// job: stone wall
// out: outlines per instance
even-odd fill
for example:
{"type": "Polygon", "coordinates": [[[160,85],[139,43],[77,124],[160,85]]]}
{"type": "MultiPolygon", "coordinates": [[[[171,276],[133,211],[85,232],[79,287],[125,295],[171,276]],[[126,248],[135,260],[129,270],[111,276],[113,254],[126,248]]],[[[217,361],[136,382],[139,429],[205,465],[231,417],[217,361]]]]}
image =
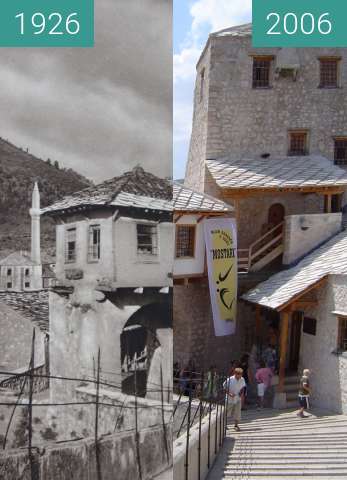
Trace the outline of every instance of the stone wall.
{"type": "Polygon", "coordinates": [[[300,215],[292,215],[285,218],[285,230],[284,247],[283,264],[288,265],[300,259],[319,245],[326,241],[341,231],[342,213],[330,213],[332,214],[300,215]]]}
{"type": "Polygon", "coordinates": [[[332,160],[334,156],[334,145],[333,136],[346,136],[347,112],[347,99],[343,88],[329,89],[319,88],[319,56],[341,56],[340,68],[342,88],[347,84],[347,49],[335,48],[309,48],[295,49],[301,65],[295,83],[292,77],[272,76],[271,88],[252,89],[252,76],[253,54],[262,55],[278,55],[280,49],[274,48],[254,49],[251,44],[251,37],[226,36],[210,37],[209,44],[198,66],[197,79],[198,86],[200,70],[205,67],[206,88],[205,92],[208,99],[200,106],[198,87],[195,91],[193,126],[186,181],[189,185],[202,188],[201,181],[204,176],[204,159],[209,158],[216,158],[228,153],[253,156],[268,152],[272,155],[288,155],[288,129],[309,129],[309,151],[313,154],[320,154],[332,160]]]}
{"type": "Polygon", "coordinates": [[[198,370],[207,370],[211,364],[216,364],[219,370],[226,372],[232,359],[238,359],[242,353],[242,347],[238,339],[242,328],[242,320],[237,322],[235,335],[220,337],[215,337],[210,300],[209,289],[207,283],[199,283],[186,286],[174,285],[174,314],[173,318],[174,324],[174,362],[179,362],[181,366],[184,365],[192,358],[198,370]]]}
{"type": "Polygon", "coordinates": [[[305,315],[317,319],[317,325],[316,336],[302,333],[300,356],[300,370],[308,368],[313,371],[311,375],[312,393],[312,404],[339,413],[347,414],[347,354],[343,353],[339,355],[336,354],[338,337],[338,317],[331,312],[340,311],[346,312],[347,298],[347,275],[332,275],[325,286],[320,288],[317,294],[319,301],[318,307],[306,310],[305,315]]]}
{"type": "MultiPolygon", "coordinates": [[[[96,459],[96,451],[94,439],[89,439],[51,446],[46,446],[43,450],[34,448],[33,453],[35,480],[69,480],[73,479],[84,480],[113,480],[117,478],[124,480],[140,480],[139,469],[137,459],[139,454],[142,480],[149,480],[172,465],[172,444],[171,427],[167,426],[166,437],[162,427],[154,427],[142,430],[139,435],[139,447],[137,451],[135,431],[107,436],[99,440],[98,447],[99,468],[96,459]]],[[[0,478],[8,480],[32,480],[27,450],[10,450],[0,453],[0,478]]]]}

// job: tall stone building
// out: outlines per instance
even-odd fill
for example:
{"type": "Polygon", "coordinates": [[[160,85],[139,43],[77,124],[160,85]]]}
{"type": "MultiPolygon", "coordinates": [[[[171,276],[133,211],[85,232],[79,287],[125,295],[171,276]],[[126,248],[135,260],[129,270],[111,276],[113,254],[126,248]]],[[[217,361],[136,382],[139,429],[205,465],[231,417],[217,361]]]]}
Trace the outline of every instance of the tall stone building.
{"type": "MultiPolygon", "coordinates": [[[[279,381],[276,398],[277,405],[287,405],[296,389],[292,382],[302,367],[315,369],[313,380],[319,381],[319,372],[342,371],[345,367],[347,327],[343,292],[346,284],[345,269],[333,266],[335,261],[344,265],[343,254],[345,195],[347,184],[347,94],[347,49],[335,48],[252,48],[252,25],[242,25],[211,34],[198,62],[194,102],[193,126],[185,182],[186,186],[214,196],[232,206],[238,227],[239,295],[237,328],[233,341],[226,339],[230,347],[229,360],[250,351],[252,360],[261,357],[269,344],[277,350],[279,381]],[[314,363],[306,354],[313,351],[314,363]],[[341,275],[335,283],[333,275],[341,275]]],[[[338,411],[347,411],[347,384],[342,376],[335,382],[327,381],[323,395],[316,395],[313,399],[318,405],[328,407],[329,389],[335,391],[334,408],[338,411]]],[[[201,301],[201,310],[185,312],[188,328],[200,335],[196,326],[207,314],[206,304],[201,301]]],[[[229,358],[216,351],[214,359],[209,354],[207,359],[225,367],[229,358]]],[[[196,295],[205,301],[206,291],[201,284],[196,295]]],[[[211,325],[213,316],[208,312],[211,325]]]]}
{"type": "Polygon", "coordinates": [[[209,174],[206,170],[206,159],[214,160],[232,154],[238,158],[268,156],[268,158],[292,155],[320,155],[339,165],[347,165],[347,99],[343,88],[347,83],[347,49],[335,48],[271,48],[253,49],[251,40],[252,28],[250,23],[211,34],[198,62],[194,101],[194,118],[186,176],[186,184],[199,190],[206,190],[209,174]]]}

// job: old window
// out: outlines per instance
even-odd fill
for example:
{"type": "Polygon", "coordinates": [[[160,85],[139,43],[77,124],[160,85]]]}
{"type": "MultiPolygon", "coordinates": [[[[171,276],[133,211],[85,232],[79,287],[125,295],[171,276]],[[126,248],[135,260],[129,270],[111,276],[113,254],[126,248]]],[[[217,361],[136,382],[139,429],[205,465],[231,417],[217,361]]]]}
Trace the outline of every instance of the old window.
{"type": "Polygon", "coordinates": [[[89,228],[89,236],[88,257],[88,261],[96,261],[100,259],[101,247],[100,239],[101,237],[100,229],[100,225],[91,225],[89,228]]]}
{"type": "Polygon", "coordinates": [[[76,228],[68,228],[66,231],[65,253],[65,262],[68,263],[72,263],[76,261],[76,228]]]}
{"type": "Polygon", "coordinates": [[[158,251],[158,236],[157,225],[153,224],[146,224],[139,223],[137,226],[137,252],[140,254],[146,254],[157,255],[158,251]]]}
{"type": "Polygon", "coordinates": [[[337,165],[347,165],[347,138],[335,138],[334,141],[335,142],[334,147],[334,163],[337,165]]]}
{"type": "Polygon", "coordinates": [[[320,58],[320,88],[338,88],[338,82],[339,58],[320,58]]]}
{"type": "Polygon", "coordinates": [[[203,69],[200,74],[200,88],[199,101],[201,102],[203,100],[204,92],[205,73],[205,69],[203,69]]]}
{"type": "Polygon", "coordinates": [[[12,282],[8,282],[7,284],[7,288],[11,289],[12,287],[12,282]]]}
{"type": "Polygon", "coordinates": [[[26,268],[25,271],[25,276],[29,276],[30,274],[30,269],[26,268]]]}
{"type": "Polygon", "coordinates": [[[30,288],[30,282],[25,282],[25,288],[30,288]]]}
{"type": "Polygon", "coordinates": [[[337,346],[339,351],[347,351],[347,317],[338,317],[338,344],[337,346]]]}
{"type": "Polygon", "coordinates": [[[176,230],[176,258],[187,257],[194,257],[195,251],[195,235],[196,227],[193,225],[177,225],[176,230]]]}
{"type": "Polygon", "coordinates": [[[289,133],[289,150],[288,154],[292,156],[303,156],[308,154],[308,135],[307,131],[292,131],[290,132],[289,133]]]}
{"type": "Polygon", "coordinates": [[[12,270],[13,269],[9,268],[7,270],[7,276],[11,276],[12,274],[12,270]]]}
{"type": "Polygon", "coordinates": [[[270,87],[270,78],[271,64],[274,57],[253,57],[253,88],[266,88],[270,87]]]}

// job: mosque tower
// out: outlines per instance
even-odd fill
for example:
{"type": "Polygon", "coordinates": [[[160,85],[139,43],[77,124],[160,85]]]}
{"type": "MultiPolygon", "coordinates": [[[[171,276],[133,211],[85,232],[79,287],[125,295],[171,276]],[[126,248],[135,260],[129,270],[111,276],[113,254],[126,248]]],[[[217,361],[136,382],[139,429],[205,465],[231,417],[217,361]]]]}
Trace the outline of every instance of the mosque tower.
{"type": "Polygon", "coordinates": [[[37,265],[41,265],[41,258],[40,235],[40,195],[37,182],[36,181],[32,195],[32,208],[30,209],[31,221],[31,260],[37,265]]]}

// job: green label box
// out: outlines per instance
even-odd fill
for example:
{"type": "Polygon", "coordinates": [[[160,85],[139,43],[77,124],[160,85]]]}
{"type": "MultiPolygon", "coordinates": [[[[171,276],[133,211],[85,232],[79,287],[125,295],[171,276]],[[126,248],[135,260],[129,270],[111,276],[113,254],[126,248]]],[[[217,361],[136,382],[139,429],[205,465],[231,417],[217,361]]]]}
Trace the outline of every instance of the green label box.
{"type": "Polygon", "coordinates": [[[253,0],[253,47],[347,47],[347,2],[342,0],[253,0]]]}
{"type": "Polygon", "coordinates": [[[94,0],[2,0],[0,15],[0,47],[94,47],[94,0]]]}

